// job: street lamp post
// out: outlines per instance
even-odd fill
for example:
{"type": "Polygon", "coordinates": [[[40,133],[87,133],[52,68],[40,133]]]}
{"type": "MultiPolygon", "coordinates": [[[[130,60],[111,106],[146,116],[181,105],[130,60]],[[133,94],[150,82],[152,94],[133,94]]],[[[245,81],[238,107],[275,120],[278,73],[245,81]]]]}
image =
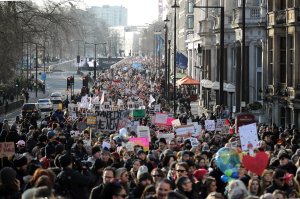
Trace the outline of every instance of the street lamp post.
{"type": "Polygon", "coordinates": [[[170,97],[170,89],[169,91],[170,85],[170,67],[171,61],[170,63],[171,58],[170,60],[171,50],[171,40],[168,40],[168,56],[167,63],[168,61],[167,68],[167,72],[168,70],[167,77],[167,98],[169,101],[170,97]]]}
{"type": "Polygon", "coordinates": [[[166,99],[168,96],[168,72],[169,74],[168,67],[168,50],[167,52],[168,46],[168,24],[167,24],[170,20],[169,21],[168,17],[167,15],[165,21],[164,19],[165,25],[164,27],[165,31],[165,90],[164,95],[166,99]]]}
{"type": "Polygon", "coordinates": [[[38,45],[36,42],[35,46],[36,44],[36,76],[35,74],[36,81],[36,85],[35,90],[36,96],[37,98],[38,84],[37,80],[38,70],[38,45]]]}
{"type": "Polygon", "coordinates": [[[224,76],[223,78],[224,60],[224,6],[200,6],[194,5],[194,8],[206,8],[206,9],[210,8],[217,9],[221,9],[221,17],[220,22],[221,20],[220,29],[220,59],[219,76],[220,85],[219,96],[219,101],[220,105],[223,105],[223,90],[224,92],[223,84],[224,86],[223,80],[224,76]]]}
{"type": "Polygon", "coordinates": [[[93,79],[96,80],[96,71],[97,57],[96,55],[97,45],[102,45],[100,44],[106,45],[106,42],[100,43],[93,43],[85,42],[85,44],[89,44],[94,45],[94,60],[95,58],[94,63],[94,74],[93,79]]]}
{"type": "Polygon", "coordinates": [[[173,64],[174,70],[173,75],[174,73],[173,82],[173,101],[174,105],[173,103],[174,113],[174,117],[176,117],[176,108],[177,110],[176,101],[176,94],[177,96],[176,91],[176,9],[180,7],[177,5],[177,1],[175,0],[174,3],[174,5],[172,5],[172,8],[174,8],[174,36],[173,53],[174,51],[173,60],[173,64]]]}

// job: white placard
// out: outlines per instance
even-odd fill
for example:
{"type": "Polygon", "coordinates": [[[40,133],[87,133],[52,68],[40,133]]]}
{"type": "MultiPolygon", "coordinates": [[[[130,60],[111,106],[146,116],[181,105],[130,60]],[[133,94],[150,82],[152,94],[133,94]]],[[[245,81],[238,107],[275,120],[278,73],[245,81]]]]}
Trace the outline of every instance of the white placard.
{"type": "Polygon", "coordinates": [[[198,147],[199,143],[200,142],[196,139],[198,138],[189,137],[191,138],[184,139],[187,140],[187,139],[190,140],[192,148],[193,147],[198,147]]]}
{"type": "Polygon", "coordinates": [[[185,125],[181,126],[177,128],[176,127],[175,133],[176,131],[176,136],[179,137],[191,137],[195,129],[194,130],[194,125],[185,125]]]}
{"type": "Polygon", "coordinates": [[[102,146],[103,150],[106,146],[107,149],[110,149],[111,146],[110,143],[109,143],[105,141],[103,141],[102,146]]]}
{"type": "Polygon", "coordinates": [[[77,104],[70,103],[72,104],[68,104],[68,112],[76,112],[78,109],[77,104]]]}
{"type": "Polygon", "coordinates": [[[256,123],[251,124],[242,126],[239,127],[239,134],[241,145],[242,151],[252,151],[256,148],[258,147],[258,139],[256,123]]]}
{"type": "Polygon", "coordinates": [[[206,131],[215,131],[215,121],[213,120],[205,120],[205,127],[206,131]]]}
{"type": "Polygon", "coordinates": [[[191,123],[186,124],[189,125],[194,125],[194,131],[192,135],[193,137],[197,137],[201,135],[202,129],[201,125],[198,124],[198,122],[193,122],[191,123]]]}
{"type": "Polygon", "coordinates": [[[149,127],[145,126],[137,126],[137,136],[140,137],[144,137],[148,139],[149,140],[151,140],[150,134],[150,130],[149,127]]]}
{"type": "Polygon", "coordinates": [[[80,132],[78,131],[70,131],[71,138],[72,137],[79,137],[80,136],[80,132]]]}
{"type": "Polygon", "coordinates": [[[225,121],[227,120],[223,119],[217,119],[216,126],[216,130],[218,131],[222,131],[222,130],[225,126],[225,121]]]}
{"type": "Polygon", "coordinates": [[[154,112],[156,113],[161,111],[161,104],[158,104],[154,105],[154,112]]]}
{"type": "Polygon", "coordinates": [[[181,126],[180,120],[178,119],[174,119],[176,120],[171,121],[173,127],[175,128],[181,126]]]}
{"type": "Polygon", "coordinates": [[[167,124],[168,114],[162,113],[156,113],[155,116],[154,122],[155,124],[159,124],[166,125],[167,124]]]}

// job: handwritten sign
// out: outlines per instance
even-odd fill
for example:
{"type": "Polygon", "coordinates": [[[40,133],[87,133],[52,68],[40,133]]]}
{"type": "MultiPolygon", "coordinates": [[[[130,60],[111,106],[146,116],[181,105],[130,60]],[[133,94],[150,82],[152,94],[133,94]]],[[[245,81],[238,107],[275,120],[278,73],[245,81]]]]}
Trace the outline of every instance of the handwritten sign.
{"type": "Polygon", "coordinates": [[[96,125],[97,123],[97,119],[96,115],[88,115],[87,118],[87,123],[86,121],[87,125],[96,125]]]}
{"type": "Polygon", "coordinates": [[[223,119],[217,119],[216,126],[216,130],[218,131],[222,131],[222,130],[225,126],[225,121],[227,120],[223,119]]]}
{"type": "Polygon", "coordinates": [[[5,157],[9,157],[14,155],[15,153],[15,147],[14,142],[0,142],[0,158],[5,157]]]}
{"type": "Polygon", "coordinates": [[[150,134],[150,130],[149,127],[145,126],[137,126],[137,133],[138,137],[143,137],[149,139],[147,140],[151,140],[150,134]]]}
{"type": "Polygon", "coordinates": [[[127,127],[128,123],[128,121],[129,111],[121,110],[117,111],[102,111],[96,112],[97,116],[97,126],[99,130],[114,131],[115,131],[122,128],[127,127]]]}
{"type": "Polygon", "coordinates": [[[160,125],[166,125],[167,123],[168,118],[168,114],[162,113],[156,113],[155,115],[154,122],[155,124],[160,125]]]}
{"type": "Polygon", "coordinates": [[[215,121],[213,120],[205,120],[205,127],[206,131],[215,131],[215,121]]]}
{"type": "Polygon", "coordinates": [[[193,125],[194,127],[194,132],[192,134],[193,137],[197,137],[200,136],[202,128],[201,125],[198,124],[198,122],[194,122],[186,124],[189,125],[193,125]]]}
{"type": "Polygon", "coordinates": [[[129,138],[129,142],[135,143],[133,144],[136,146],[138,145],[143,147],[144,151],[149,151],[149,142],[147,138],[129,138]]]}
{"type": "Polygon", "coordinates": [[[161,111],[161,104],[158,104],[154,105],[154,112],[156,113],[161,111]]]}
{"type": "Polygon", "coordinates": [[[242,151],[252,151],[256,148],[258,147],[258,139],[256,123],[252,123],[254,124],[250,124],[242,126],[239,127],[239,133],[241,144],[242,151]]]}
{"type": "Polygon", "coordinates": [[[176,136],[179,137],[191,137],[193,132],[194,132],[194,125],[183,125],[181,126],[176,128],[175,133],[176,131],[176,136]]]}
{"type": "Polygon", "coordinates": [[[192,148],[193,147],[198,147],[199,143],[197,139],[198,138],[189,137],[191,138],[184,139],[186,140],[190,140],[192,148]]]}

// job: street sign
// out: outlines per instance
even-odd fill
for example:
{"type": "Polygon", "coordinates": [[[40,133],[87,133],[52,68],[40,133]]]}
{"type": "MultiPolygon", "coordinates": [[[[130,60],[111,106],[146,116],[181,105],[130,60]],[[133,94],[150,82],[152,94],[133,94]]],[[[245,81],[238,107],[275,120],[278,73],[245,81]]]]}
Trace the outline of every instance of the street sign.
{"type": "Polygon", "coordinates": [[[41,74],[41,80],[44,81],[46,80],[46,74],[47,73],[43,72],[41,74]]]}

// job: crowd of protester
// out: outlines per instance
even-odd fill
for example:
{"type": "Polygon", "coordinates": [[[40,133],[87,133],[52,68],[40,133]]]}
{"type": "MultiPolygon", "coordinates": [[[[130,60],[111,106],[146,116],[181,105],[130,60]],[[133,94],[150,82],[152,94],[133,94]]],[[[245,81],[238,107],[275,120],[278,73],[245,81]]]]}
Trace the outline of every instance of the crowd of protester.
{"type": "MultiPolygon", "coordinates": [[[[200,145],[192,147],[190,140],[184,140],[176,137],[168,141],[164,138],[157,139],[158,133],[169,133],[175,131],[154,125],[148,116],[139,120],[140,125],[150,126],[151,138],[149,151],[145,151],[142,146],[135,146],[133,151],[129,151],[122,144],[123,140],[118,131],[108,132],[99,132],[91,137],[89,129],[84,129],[78,137],[72,137],[71,132],[79,129],[78,125],[80,121],[86,121],[85,114],[77,113],[77,119],[71,118],[67,111],[63,112],[58,110],[46,116],[40,122],[28,114],[21,118],[17,117],[12,125],[6,120],[0,123],[0,142],[15,142],[15,154],[11,157],[1,157],[0,184],[0,199],[58,198],[87,199],[198,199],[220,199],[225,198],[234,199],[257,198],[273,199],[296,198],[300,197],[300,148],[300,135],[295,126],[279,127],[275,125],[258,124],[259,148],[255,151],[262,151],[268,154],[269,162],[261,177],[240,165],[237,178],[225,183],[221,178],[223,174],[216,164],[216,154],[223,146],[240,148],[239,136],[235,133],[210,132],[203,130],[198,139],[200,145]],[[103,147],[103,142],[109,143],[111,148],[103,147]]],[[[142,99],[147,107],[149,96],[153,95],[158,102],[161,95],[161,77],[151,69],[154,60],[140,58],[138,59],[126,59],[117,64],[110,70],[98,75],[99,84],[95,84],[93,88],[94,95],[100,94],[102,90],[106,90],[106,99],[112,99],[112,103],[116,103],[117,99],[122,99],[125,104],[132,99],[142,99]],[[143,69],[131,69],[132,62],[142,62],[143,69]],[[126,87],[132,90],[125,93],[126,87]]],[[[204,120],[216,117],[203,114],[197,117],[190,113],[178,116],[182,124],[186,124],[188,118],[204,127],[204,120]]],[[[127,137],[136,137],[137,133],[128,129],[127,137]]]]}

